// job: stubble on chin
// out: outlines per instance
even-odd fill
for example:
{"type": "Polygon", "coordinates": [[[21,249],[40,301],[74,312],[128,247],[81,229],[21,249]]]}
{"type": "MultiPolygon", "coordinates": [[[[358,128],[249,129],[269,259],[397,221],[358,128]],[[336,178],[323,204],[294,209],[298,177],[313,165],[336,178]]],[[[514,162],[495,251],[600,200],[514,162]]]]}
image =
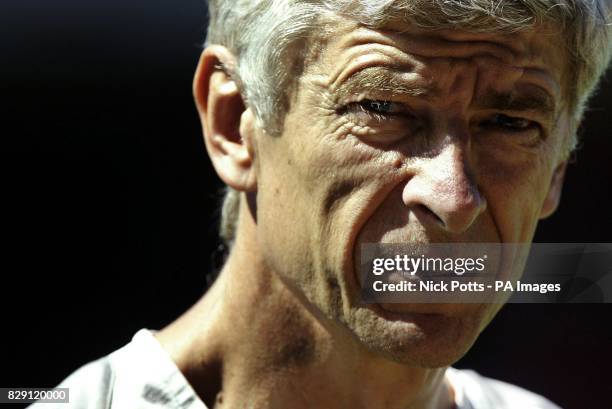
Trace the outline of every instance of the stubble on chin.
{"type": "Polygon", "coordinates": [[[482,320],[481,316],[458,317],[439,314],[416,314],[412,316],[405,316],[404,319],[389,318],[372,306],[362,306],[356,308],[348,318],[347,326],[364,346],[371,352],[394,362],[414,367],[431,368],[439,368],[449,366],[459,360],[472,346],[484,326],[479,324],[482,320]]]}

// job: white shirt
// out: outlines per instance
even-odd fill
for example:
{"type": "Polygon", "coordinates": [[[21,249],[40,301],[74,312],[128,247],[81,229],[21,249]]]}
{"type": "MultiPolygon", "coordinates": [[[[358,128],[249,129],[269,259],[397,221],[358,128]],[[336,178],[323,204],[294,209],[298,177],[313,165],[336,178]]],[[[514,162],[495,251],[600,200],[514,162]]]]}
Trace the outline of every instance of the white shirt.
{"type": "MultiPolygon", "coordinates": [[[[150,331],[143,329],[137,332],[130,343],[107,356],[83,366],[68,377],[58,387],[69,388],[69,404],[53,404],[45,403],[31,405],[30,409],[83,409],[207,409],[183,375],[150,331]]],[[[513,385],[481,376],[473,371],[448,368],[446,374],[447,378],[454,389],[457,409],[561,409],[556,405],[540,396],[513,385]]]]}

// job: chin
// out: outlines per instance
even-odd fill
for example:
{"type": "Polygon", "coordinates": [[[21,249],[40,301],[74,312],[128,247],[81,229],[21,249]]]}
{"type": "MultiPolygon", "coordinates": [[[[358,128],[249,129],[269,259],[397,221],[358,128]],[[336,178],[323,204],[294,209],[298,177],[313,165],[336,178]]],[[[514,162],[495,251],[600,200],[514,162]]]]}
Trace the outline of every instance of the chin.
{"type": "MultiPolygon", "coordinates": [[[[351,330],[368,350],[394,362],[411,366],[429,368],[437,368],[449,366],[456,362],[468,351],[475,341],[484,325],[485,317],[482,309],[476,309],[463,316],[446,314],[441,312],[394,312],[386,310],[375,303],[357,308],[348,323],[351,330]]],[[[468,309],[476,306],[472,304],[468,309]]],[[[453,310],[457,310],[456,305],[453,310]]]]}

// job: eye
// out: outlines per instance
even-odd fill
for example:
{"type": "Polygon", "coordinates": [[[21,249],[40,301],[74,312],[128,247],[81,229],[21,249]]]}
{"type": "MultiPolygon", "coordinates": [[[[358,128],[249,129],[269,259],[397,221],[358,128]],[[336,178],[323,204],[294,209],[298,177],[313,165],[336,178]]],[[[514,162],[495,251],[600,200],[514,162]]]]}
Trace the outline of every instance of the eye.
{"type": "Polygon", "coordinates": [[[402,112],[401,106],[398,104],[390,101],[380,100],[372,100],[366,99],[357,103],[360,108],[368,112],[381,115],[390,115],[400,113],[402,112]]]}
{"type": "Polygon", "coordinates": [[[522,132],[532,130],[540,128],[539,127],[538,123],[525,118],[516,117],[512,117],[507,115],[501,114],[496,114],[491,117],[483,122],[482,125],[489,127],[492,127],[506,131],[513,132],[522,132]]]}
{"type": "Polygon", "coordinates": [[[413,135],[420,131],[423,123],[412,112],[405,102],[393,101],[382,99],[361,99],[363,100],[351,102],[339,108],[337,111],[339,115],[345,115],[349,121],[354,126],[353,132],[361,132],[371,140],[378,138],[387,142],[391,140],[397,140],[402,137],[409,135],[413,135]]]}

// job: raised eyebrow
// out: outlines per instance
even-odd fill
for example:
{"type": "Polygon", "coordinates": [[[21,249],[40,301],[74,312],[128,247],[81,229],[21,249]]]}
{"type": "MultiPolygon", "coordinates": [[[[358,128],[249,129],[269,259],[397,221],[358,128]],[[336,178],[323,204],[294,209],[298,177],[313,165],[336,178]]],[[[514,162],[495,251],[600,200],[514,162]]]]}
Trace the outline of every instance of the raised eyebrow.
{"type": "Polygon", "coordinates": [[[556,117],[557,111],[555,100],[547,92],[538,90],[524,92],[507,92],[509,93],[489,91],[478,101],[478,107],[484,109],[491,109],[495,110],[525,112],[530,111],[539,113],[541,115],[552,118],[556,117]]]}
{"type": "Polygon", "coordinates": [[[384,67],[369,67],[356,72],[350,76],[341,83],[331,88],[334,94],[342,99],[348,99],[362,94],[365,92],[384,92],[393,95],[419,96],[430,95],[434,93],[433,87],[429,84],[424,84],[423,81],[414,82],[402,77],[403,72],[384,67]]]}

